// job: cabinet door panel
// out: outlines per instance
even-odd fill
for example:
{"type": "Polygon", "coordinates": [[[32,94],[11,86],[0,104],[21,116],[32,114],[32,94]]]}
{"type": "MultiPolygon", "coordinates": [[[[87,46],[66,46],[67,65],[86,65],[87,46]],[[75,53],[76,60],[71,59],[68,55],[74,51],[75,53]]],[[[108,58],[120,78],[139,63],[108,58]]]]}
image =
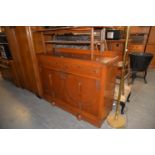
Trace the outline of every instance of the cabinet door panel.
{"type": "Polygon", "coordinates": [[[51,69],[50,74],[51,72],[50,82],[50,86],[52,90],[52,96],[59,99],[64,100],[64,87],[63,89],[64,85],[64,82],[65,76],[62,72],[56,71],[53,70],[53,72],[51,69]]]}
{"type": "Polygon", "coordinates": [[[81,102],[82,110],[85,112],[87,112],[93,115],[98,116],[99,103],[100,95],[100,81],[98,80],[90,79],[86,78],[82,78],[80,79],[81,83],[81,102]]]}
{"type": "Polygon", "coordinates": [[[65,100],[68,104],[73,106],[76,107],[77,107],[80,101],[80,87],[79,83],[80,85],[79,77],[71,74],[68,74],[66,80],[65,78],[64,87],[65,92],[64,90],[64,92],[65,100]]]}
{"type": "Polygon", "coordinates": [[[52,84],[50,77],[51,79],[51,74],[49,69],[43,68],[39,69],[41,70],[40,74],[42,85],[43,90],[43,94],[51,95],[52,94],[51,91],[51,82],[52,84]]]}
{"type": "Polygon", "coordinates": [[[41,76],[43,91],[44,94],[49,95],[54,98],[56,98],[63,101],[66,104],[75,108],[79,108],[79,112],[82,111],[85,113],[87,113],[93,115],[98,116],[99,105],[100,95],[100,80],[97,80],[93,79],[66,73],[52,70],[42,67],[41,70],[41,76]]]}

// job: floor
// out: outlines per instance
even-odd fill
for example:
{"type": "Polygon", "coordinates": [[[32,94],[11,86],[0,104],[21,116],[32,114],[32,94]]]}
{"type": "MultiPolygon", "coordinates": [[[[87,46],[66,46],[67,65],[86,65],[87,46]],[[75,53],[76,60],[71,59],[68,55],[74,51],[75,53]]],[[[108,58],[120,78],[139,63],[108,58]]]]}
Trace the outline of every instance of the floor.
{"type": "MultiPolygon", "coordinates": [[[[35,95],[28,91],[16,87],[11,83],[0,78],[0,128],[3,129],[21,128],[21,129],[25,128],[40,129],[46,129],[50,128],[55,129],[94,129],[97,128],[88,123],[84,121],[79,121],[72,115],[64,111],[59,108],[53,106],[46,101],[42,99],[37,98],[35,95]]],[[[144,84],[143,79],[136,79],[134,84],[130,103],[128,103],[125,109],[125,115],[127,122],[125,128],[141,129],[142,128],[155,128],[155,70],[149,70],[147,80],[148,78],[148,84],[144,84]]],[[[105,120],[101,128],[106,129],[111,128],[105,120]]]]}

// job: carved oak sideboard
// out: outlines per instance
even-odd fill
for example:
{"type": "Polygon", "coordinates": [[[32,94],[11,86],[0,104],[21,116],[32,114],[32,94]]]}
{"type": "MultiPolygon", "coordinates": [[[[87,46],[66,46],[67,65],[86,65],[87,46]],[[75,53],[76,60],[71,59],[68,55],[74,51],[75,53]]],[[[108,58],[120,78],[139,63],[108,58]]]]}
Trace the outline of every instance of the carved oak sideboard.
{"type": "Polygon", "coordinates": [[[61,55],[39,54],[37,55],[41,81],[42,85],[43,94],[43,98],[44,98],[56,106],[60,107],[76,116],[79,119],[85,120],[98,127],[102,125],[103,120],[107,117],[112,108],[114,92],[116,72],[116,64],[118,60],[118,57],[109,57],[109,55],[104,55],[99,57],[96,55],[94,60],[89,60],[89,54],[82,54],[81,56],[70,50],[68,54],[62,50],[61,55]],[[73,58],[73,55],[76,55],[76,58],[73,58]]]}

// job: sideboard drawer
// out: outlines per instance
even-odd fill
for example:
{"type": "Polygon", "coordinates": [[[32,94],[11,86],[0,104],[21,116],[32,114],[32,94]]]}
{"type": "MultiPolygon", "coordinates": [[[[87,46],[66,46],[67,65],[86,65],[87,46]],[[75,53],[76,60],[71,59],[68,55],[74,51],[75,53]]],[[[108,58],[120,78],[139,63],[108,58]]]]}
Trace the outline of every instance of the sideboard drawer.
{"type": "Polygon", "coordinates": [[[124,49],[124,43],[117,42],[119,43],[115,42],[110,42],[110,40],[107,44],[108,46],[108,50],[113,51],[121,51],[121,53],[124,49]]]}
{"type": "Polygon", "coordinates": [[[144,52],[144,45],[129,45],[128,49],[131,53],[132,51],[135,52],[144,52]]]}

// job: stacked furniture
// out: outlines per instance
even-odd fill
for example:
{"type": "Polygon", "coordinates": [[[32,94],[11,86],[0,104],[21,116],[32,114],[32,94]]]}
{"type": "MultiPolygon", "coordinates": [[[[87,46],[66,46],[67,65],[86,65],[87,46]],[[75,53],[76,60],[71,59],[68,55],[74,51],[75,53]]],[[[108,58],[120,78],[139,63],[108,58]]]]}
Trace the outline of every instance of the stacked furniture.
{"type": "Polygon", "coordinates": [[[16,26],[11,27],[5,27],[8,43],[12,56],[11,64],[6,64],[12,66],[14,82],[17,86],[28,90],[56,105],[75,115],[79,119],[85,120],[96,126],[100,127],[112,108],[115,85],[116,69],[116,65],[118,61],[118,57],[117,54],[106,51],[104,31],[105,33],[105,27],[66,27],[50,29],[42,29],[42,27],[16,26]],[[69,35],[72,39],[70,41],[69,35]],[[64,39],[69,38],[68,41],[64,39]],[[62,38],[64,34],[65,38],[62,38]]]}
{"type": "MultiPolygon", "coordinates": [[[[124,38],[117,40],[111,40],[107,41],[107,45],[106,47],[105,34],[105,27],[64,27],[48,28],[23,26],[18,26],[14,27],[5,27],[5,31],[7,35],[8,43],[12,56],[11,64],[3,61],[3,66],[6,65],[12,68],[10,73],[11,73],[9,78],[13,77],[13,81],[17,86],[28,90],[58,106],[75,115],[79,119],[83,119],[99,127],[110,111],[111,111],[114,98],[115,82],[116,75],[120,77],[121,67],[118,67],[118,62],[122,60],[123,51],[125,42],[124,38]],[[111,50],[107,50],[108,47],[111,50]]],[[[142,33],[145,39],[146,51],[154,53],[153,49],[154,45],[153,38],[154,28],[148,29],[151,27],[133,27],[134,31],[131,33],[137,35],[137,32],[142,33]]],[[[134,50],[130,44],[136,39],[132,37],[129,43],[129,48],[132,52],[134,50]]],[[[143,38],[138,36],[138,41],[143,38]]],[[[153,68],[154,59],[151,64],[153,68]]]]}
{"type": "MultiPolygon", "coordinates": [[[[130,31],[130,35],[128,47],[128,51],[131,52],[136,52],[153,53],[151,54],[155,55],[155,26],[131,26],[130,31]]],[[[125,39],[124,39],[126,34],[125,31],[125,27],[123,26],[118,26],[120,27],[115,27],[116,30],[120,30],[122,31],[122,35],[120,39],[118,40],[107,40],[108,50],[113,51],[118,51],[122,53],[125,45],[125,39]]],[[[151,68],[155,68],[155,57],[153,57],[153,59],[150,64],[149,67],[151,68]]]]}
{"type": "Polygon", "coordinates": [[[78,119],[82,119],[87,121],[91,123],[96,126],[100,127],[107,116],[112,109],[115,85],[116,69],[116,65],[118,61],[118,57],[107,51],[102,52],[94,49],[95,48],[94,31],[93,27],[73,27],[65,29],[66,28],[58,29],[44,30],[34,31],[35,33],[42,34],[44,49],[43,53],[37,55],[38,62],[40,73],[41,82],[42,88],[42,97],[44,98],[53,104],[58,106],[75,115],[78,119]],[[90,45],[90,49],[83,49],[67,48],[56,48],[55,44],[82,44],[87,41],[66,41],[62,40],[56,41],[56,35],[69,34],[72,33],[83,35],[82,34],[91,36],[89,41],[86,42],[90,45]]]}
{"type": "Polygon", "coordinates": [[[7,36],[8,41],[12,56],[14,66],[15,70],[16,80],[16,84],[17,86],[28,90],[34,93],[39,96],[41,96],[41,90],[39,78],[39,72],[37,66],[37,62],[34,44],[34,40],[33,42],[34,37],[35,37],[37,41],[37,36],[33,35],[32,32],[33,27],[15,26],[11,27],[6,27],[5,29],[7,36]]]}

